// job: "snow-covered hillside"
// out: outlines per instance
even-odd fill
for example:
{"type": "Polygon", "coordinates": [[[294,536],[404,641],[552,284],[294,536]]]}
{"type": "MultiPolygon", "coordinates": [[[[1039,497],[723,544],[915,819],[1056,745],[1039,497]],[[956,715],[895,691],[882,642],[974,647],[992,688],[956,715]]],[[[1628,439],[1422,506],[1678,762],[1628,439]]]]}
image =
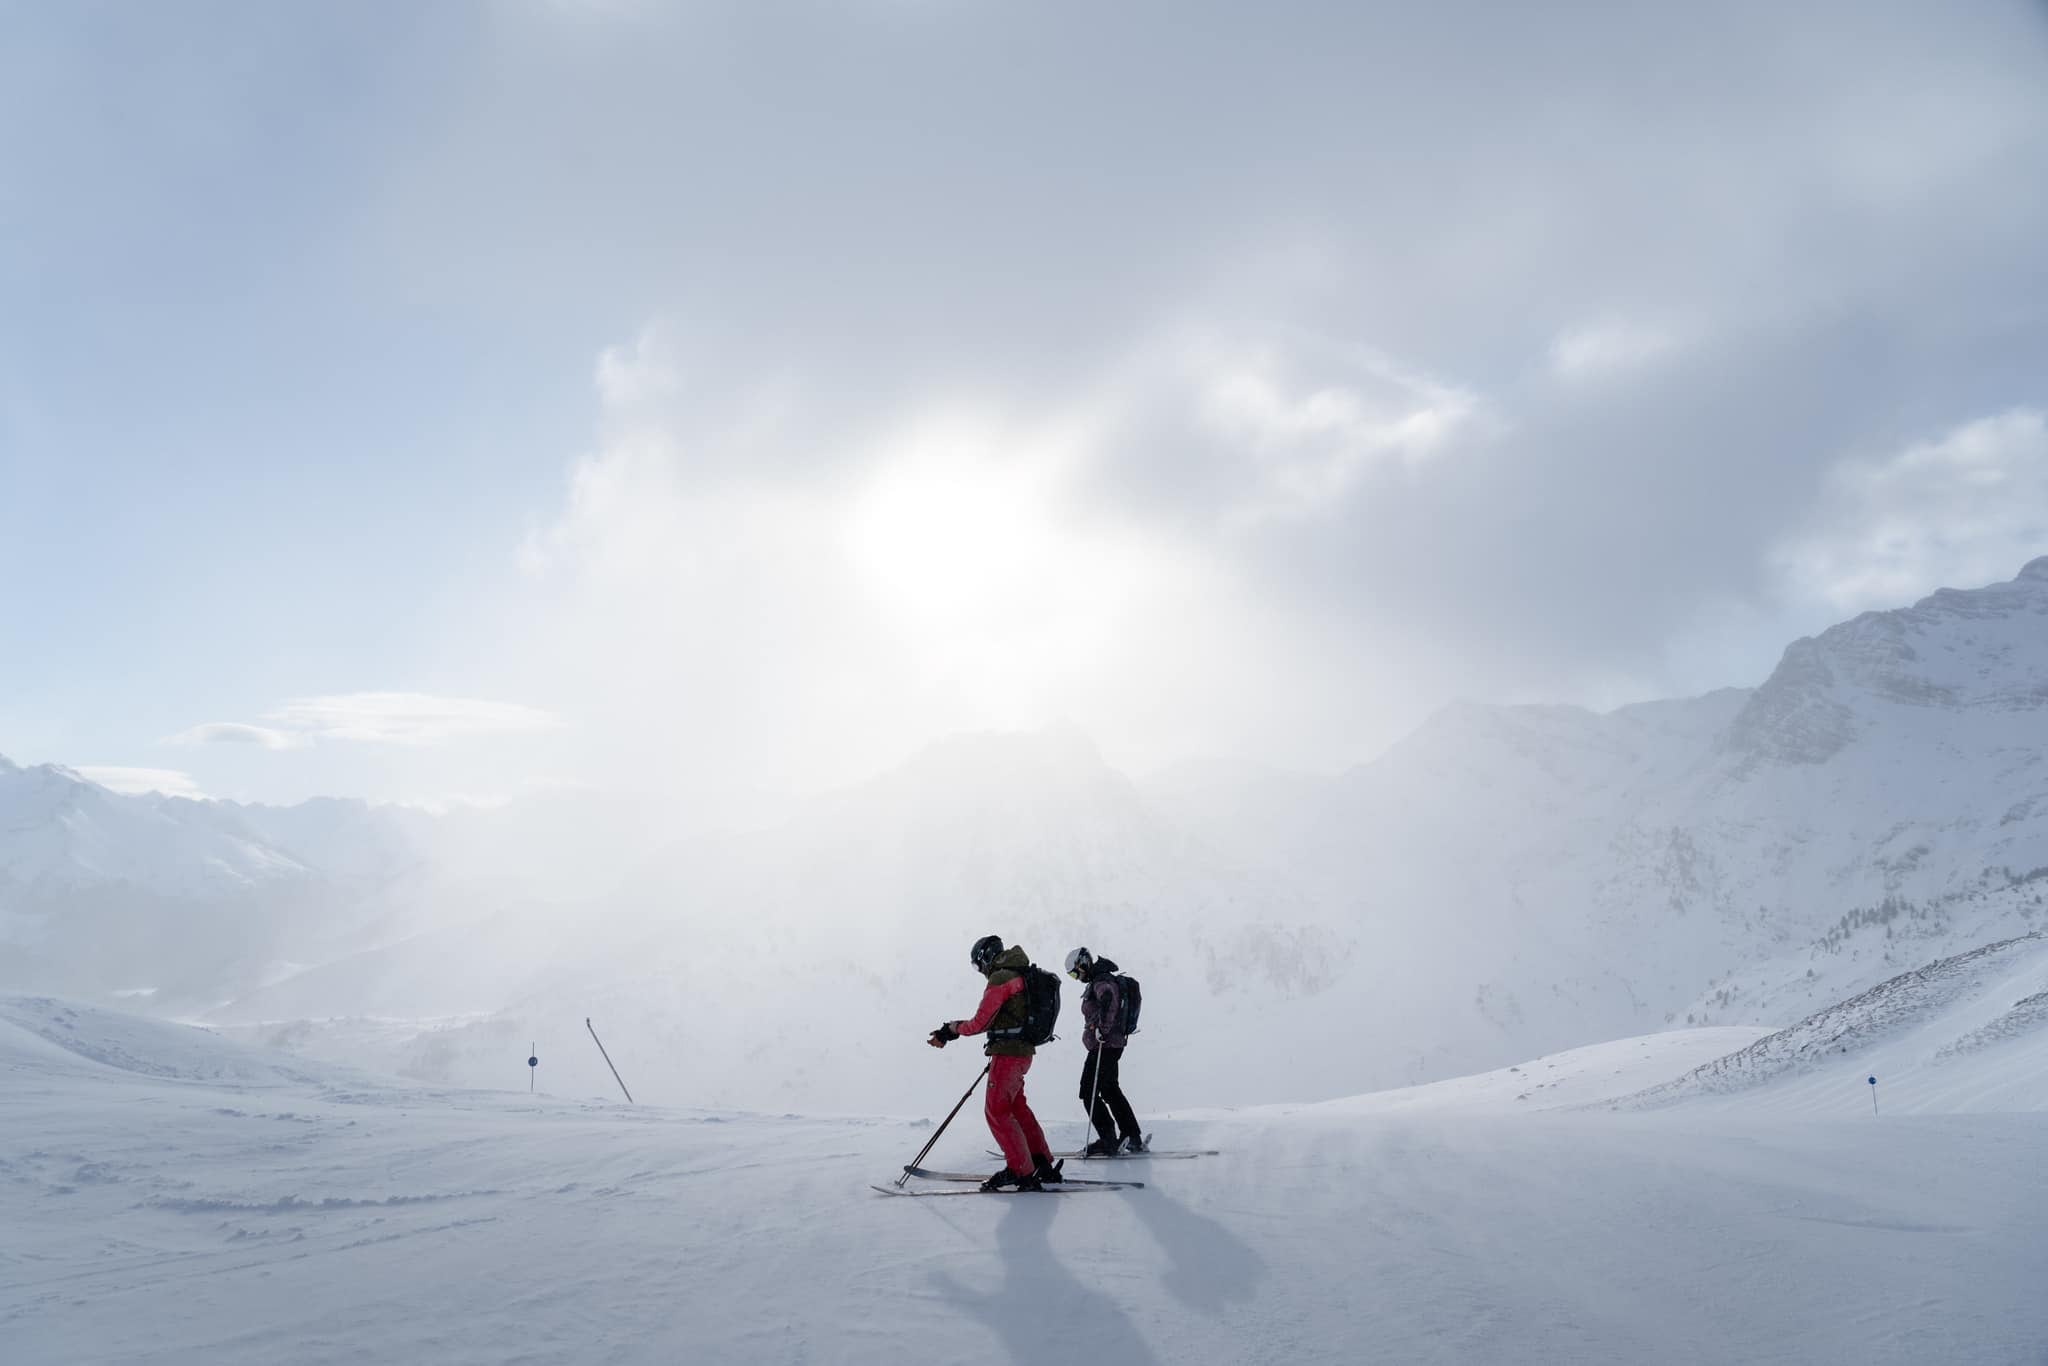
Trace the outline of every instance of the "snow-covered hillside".
{"type": "Polygon", "coordinates": [[[1452,707],[1384,757],[1347,775],[1309,821],[1280,838],[1279,858],[1323,901],[1345,901],[1406,978],[1428,984],[1440,1003],[1413,1016],[1432,1050],[1424,1074],[1508,1060],[1527,1051],[1683,1023],[1776,1024],[1920,961],[2027,928],[2042,889],[2026,880],[2048,862],[2048,558],[2005,585],[1937,593],[1911,609],[1868,614],[1792,646],[1762,688],[1620,709],[1604,716],[1564,707],[1452,707]],[[1910,924],[1918,940],[1885,963],[1871,941],[1910,924]]]}
{"type": "Polygon", "coordinates": [[[1920,965],[1674,1079],[1623,1100],[1629,1108],[1655,1107],[1683,1100],[1738,1096],[1782,1110],[1835,1112],[1869,1075],[1879,1077],[1883,1102],[1899,1113],[1944,1113],[2039,1108],[2048,1094],[2048,933],[2036,931],[1920,965]]]}
{"type": "MultiPolygon", "coordinates": [[[[973,1059],[927,1052],[934,1109],[923,1119],[837,1119],[631,1107],[613,1101],[444,1090],[391,1082],[237,1047],[195,1030],[42,999],[0,996],[0,1337],[9,1366],[381,1362],[1026,1363],[1085,1351],[1129,1363],[1742,1363],[2001,1366],[2034,1359],[2048,1335],[2039,1181],[2044,1095],[2023,1115],[1802,1118],[1682,1107],[1645,1115],[1535,1111],[1488,1079],[1326,1106],[1161,1121],[1160,1143],[1215,1146],[1219,1158],[1088,1166],[1086,1174],[1144,1175],[1142,1191],[908,1201],[877,1195],[972,1074],[973,1059]]],[[[1522,1067],[1583,1098],[1718,1041],[1694,1030],[1688,1046],[1630,1040],[1522,1067]]],[[[987,1136],[970,1108],[933,1154],[940,1165],[982,1169],[987,1136]]]]}

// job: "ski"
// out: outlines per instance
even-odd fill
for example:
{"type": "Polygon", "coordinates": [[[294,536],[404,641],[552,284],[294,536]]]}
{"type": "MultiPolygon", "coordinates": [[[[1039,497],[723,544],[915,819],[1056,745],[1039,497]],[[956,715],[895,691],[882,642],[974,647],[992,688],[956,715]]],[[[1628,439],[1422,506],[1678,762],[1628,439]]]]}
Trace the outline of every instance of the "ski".
{"type": "Polygon", "coordinates": [[[1057,1194],[1064,1190],[1070,1194],[1111,1192],[1138,1186],[1143,1183],[1101,1182],[1068,1184],[1063,1183],[1047,1186],[1040,1192],[1019,1191],[1013,1188],[985,1191],[975,1187],[951,1185],[941,1189],[923,1188],[901,1188],[891,1185],[872,1185],[871,1189],[884,1195],[913,1197],[976,1196],[990,1195],[1009,1196],[1047,1194],[1057,1194]]]}
{"type": "MultiPolygon", "coordinates": [[[[1060,1159],[1095,1161],[1130,1160],[1153,1158],[1174,1160],[1221,1155],[1221,1150],[1211,1149],[1187,1150],[1149,1150],[1138,1153],[1120,1152],[1106,1155],[1097,1154],[1092,1155],[1083,1150],[1054,1153],[1053,1157],[1060,1159]]],[[[999,1152],[988,1149],[988,1156],[1000,1158],[1004,1155],[999,1152]]],[[[1147,1134],[1147,1143],[1152,1137],[1147,1134]]]]}
{"type": "MultiPolygon", "coordinates": [[[[1051,1154],[1055,1159],[1100,1162],[1150,1159],[1175,1160],[1188,1160],[1201,1157],[1221,1155],[1221,1150],[1164,1150],[1139,1153],[1120,1153],[1112,1155],[1089,1155],[1082,1151],[1063,1152],[1051,1154]]],[[[1003,1154],[991,1151],[988,1155],[999,1160],[1003,1154]]]]}
{"type": "MultiPolygon", "coordinates": [[[[909,1176],[930,1180],[957,1183],[971,1182],[978,1183],[984,1180],[985,1176],[977,1174],[946,1172],[911,1166],[904,1169],[909,1176]]],[[[1048,1183],[1048,1188],[1052,1185],[1116,1186],[1136,1188],[1142,1188],[1144,1183],[1140,1181],[1110,1181],[1068,1177],[1059,1182],[1048,1183]]]]}

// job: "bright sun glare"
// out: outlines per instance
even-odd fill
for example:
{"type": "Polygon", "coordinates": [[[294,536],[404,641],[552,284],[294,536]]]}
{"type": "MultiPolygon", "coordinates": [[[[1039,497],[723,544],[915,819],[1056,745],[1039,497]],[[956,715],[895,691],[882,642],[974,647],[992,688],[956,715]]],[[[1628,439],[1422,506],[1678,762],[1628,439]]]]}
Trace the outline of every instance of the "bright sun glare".
{"type": "Polygon", "coordinates": [[[952,633],[1025,608],[1058,582],[1070,550],[1047,510],[1041,476],[1024,461],[1004,458],[986,442],[970,435],[956,442],[937,436],[915,446],[885,468],[856,501],[849,520],[849,551],[882,607],[919,630],[952,633]]]}
{"type": "Polygon", "coordinates": [[[957,418],[922,424],[900,441],[849,506],[844,540],[849,559],[882,616],[912,652],[926,680],[958,690],[976,703],[991,723],[1031,723],[1058,709],[1063,685],[1111,640],[1139,606],[1137,600],[1157,578],[1159,558],[1130,539],[1095,533],[1063,512],[1058,493],[1069,453],[1060,439],[1012,438],[988,422],[957,418]]]}

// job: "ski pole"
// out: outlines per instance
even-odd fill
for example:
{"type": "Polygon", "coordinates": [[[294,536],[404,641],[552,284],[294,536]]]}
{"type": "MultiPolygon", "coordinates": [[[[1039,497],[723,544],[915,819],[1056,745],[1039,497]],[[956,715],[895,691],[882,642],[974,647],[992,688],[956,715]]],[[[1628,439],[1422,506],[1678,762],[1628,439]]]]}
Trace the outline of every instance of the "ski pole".
{"type": "MultiPolygon", "coordinates": [[[[1088,1123],[1090,1131],[1096,1131],[1095,1118],[1099,1102],[1102,1065],[1102,1042],[1098,1037],[1098,1047],[1092,1056],[1093,1072],[1093,1089],[1088,1110],[1088,1123]]],[[[1086,1132],[1084,1132],[1084,1150],[1088,1145],[1086,1132]]]]}
{"type": "Polygon", "coordinates": [[[586,1025],[611,1071],[630,1105],[634,1103],[629,1091],[620,1077],[601,1041],[596,1034],[589,1018],[587,1016],[586,1025]]]}
{"type": "MultiPolygon", "coordinates": [[[[913,1168],[921,1165],[947,1127],[992,1067],[992,1060],[987,1063],[967,1090],[942,1122],[931,1138],[909,1166],[913,1168]]],[[[909,1177],[908,1167],[895,1183],[900,1187],[906,1185],[909,1177]]]]}

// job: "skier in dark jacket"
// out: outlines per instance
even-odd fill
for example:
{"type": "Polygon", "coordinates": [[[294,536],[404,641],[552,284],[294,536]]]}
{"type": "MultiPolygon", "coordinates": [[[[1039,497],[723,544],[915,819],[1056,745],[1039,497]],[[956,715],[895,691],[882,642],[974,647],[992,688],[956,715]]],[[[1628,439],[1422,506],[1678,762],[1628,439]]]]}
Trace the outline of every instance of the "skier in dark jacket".
{"type": "Polygon", "coordinates": [[[971,1019],[947,1022],[931,1033],[928,1042],[940,1048],[955,1039],[988,1031],[990,1038],[983,1051],[992,1058],[985,1098],[985,1117],[1007,1164],[982,1184],[982,1189],[1043,1190],[1043,1182],[1062,1180],[1059,1164],[1053,1161],[1047,1141],[1024,1096],[1024,1080],[1036,1048],[1015,1034],[1024,1025],[1026,1012],[1024,971],[1031,959],[1019,946],[1006,949],[998,936],[988,935],[974,943],[970,960],[988,981],[978,1011],[971,1019]]]}
{"type": "Polygon", "coordinates": [[[1145,1153],[1145,1138],[1129,1102],[1119,1084],[1120,1061],[1125,1048],[1123,991],[1114,961],[1093,956],[1085,946],[1072,951],[1065,960],[1068,974],[1082,983],[1083,1045],[1087,1052],[1079,1087],[1080,1097],[1090,1108],[1090,1117],[1098,1137],[1085,1147],[1088,1156],[1111,1156],[1120,1152],[1145,1153]]]}

